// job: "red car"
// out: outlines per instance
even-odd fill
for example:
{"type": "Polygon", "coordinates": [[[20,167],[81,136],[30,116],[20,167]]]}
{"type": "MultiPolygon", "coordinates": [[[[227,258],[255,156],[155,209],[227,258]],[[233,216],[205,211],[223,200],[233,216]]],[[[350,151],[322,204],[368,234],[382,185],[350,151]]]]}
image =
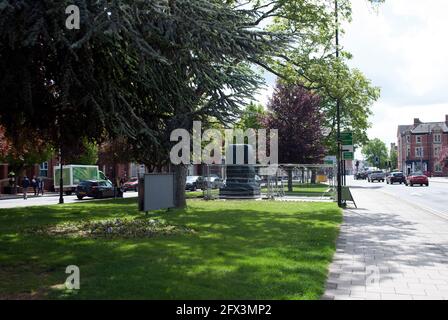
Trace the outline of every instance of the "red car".
{"type": "Polygon", "coordinates": [[[406,186],[412,186],[417,185],[424,186],[422,185],[429,186],[429,181],[428,177],[421,172],[414,172],[406,177],[406,186]]]}
{"type": "Polygon", "coordinates": [[[136,178],[131,178],[128,182],[124,183],[123,187],[124,191],[138,191],[138,178],[134,177],[136,178]]]}

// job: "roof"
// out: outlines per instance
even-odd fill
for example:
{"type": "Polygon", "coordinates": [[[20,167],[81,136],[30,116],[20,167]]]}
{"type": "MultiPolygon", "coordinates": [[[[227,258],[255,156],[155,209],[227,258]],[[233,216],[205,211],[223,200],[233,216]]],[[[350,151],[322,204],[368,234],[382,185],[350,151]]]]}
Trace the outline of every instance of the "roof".
{"type": "Polygon", "coordinates": [[[413,126],[411,125],[399,125],[398,128],[398,135],[400,135],[407,131],[412,129],[413,126]]]}
{"type": "Polygon", "coordinates": [[[411,131],[413,134],[426,133],[438,130],[445,132],[448,132],[448,127],[446,123],[444,122],[433,122],[431,123],[423,123],[418,125],[412,130],[411,131]]]}
{"type": "Polygon", "coordinates": [[[426,133],[435,131],[439,130],[445,133],[448,133],[448,127],[447,123],[443,122],[431,122],[427,123],[421,123],[414,127],[413,125],[399,125],[398,128],[398,135],[401,135],[407,131],[409,131],[413,134],[426,134],[426,133]]]}

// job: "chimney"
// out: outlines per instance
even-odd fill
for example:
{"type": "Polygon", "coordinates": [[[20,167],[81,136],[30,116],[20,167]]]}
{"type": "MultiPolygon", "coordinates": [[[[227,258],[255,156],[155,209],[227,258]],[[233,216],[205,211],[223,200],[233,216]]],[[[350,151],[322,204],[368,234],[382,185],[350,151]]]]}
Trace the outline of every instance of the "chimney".
{"type": "Polygon", "coordinates": [[[419,118],[414,118],[414,126],[416,126],[420,124],[421,124],[421,122],[419,118]]]}
{"type": "Polygon", "coordinates": [[[445,121],[447,126],[448,126],[448,115],[446,115],[446,117],[445,121]]]}

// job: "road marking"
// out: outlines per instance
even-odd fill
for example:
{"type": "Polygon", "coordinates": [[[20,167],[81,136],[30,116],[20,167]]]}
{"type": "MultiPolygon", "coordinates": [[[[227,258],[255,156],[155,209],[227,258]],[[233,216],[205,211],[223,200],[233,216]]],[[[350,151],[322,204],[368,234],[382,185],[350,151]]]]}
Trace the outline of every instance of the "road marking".
{"type": "Polygon", "coordinates": [[[421,197],[423,195],[419,193],[414,193],[416,192],[409,194],[413,196],[417,196],[421,197]]]}

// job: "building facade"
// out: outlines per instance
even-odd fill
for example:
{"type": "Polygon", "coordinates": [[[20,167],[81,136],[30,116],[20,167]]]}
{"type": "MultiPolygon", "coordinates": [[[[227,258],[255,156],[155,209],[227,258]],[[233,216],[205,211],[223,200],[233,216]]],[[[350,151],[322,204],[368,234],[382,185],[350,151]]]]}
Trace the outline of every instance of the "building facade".
{"type": "Polygon", "coordinates": [[[406,174],[417,171],[422,171],[431,176],[440,177],[448,177],[448,116],[447,114],[444,122],[435,122],[425,123],[416,118],[412,125],[400,125],[398,128],[397,139],[398,137],[398,169],[406,174]]]}
{"type": "MultiPolygon", "coordinates": [[[[130,178],[140,176],[147,172],[146,166],[133,163],[120,163],[112,164],[100,158],[98,162],[99,170],[103,171],[108,178],[112,180],[118,181],[121,179],[127,180],[130,178]]],[[[15,172],[19,187],[23,174],[26,174],[29,178],[36,177],[43,179],[46,192],[47,191],[54,191],[55,182],[54,181],[54,167],[59,166],[58,158],[56,156],[44,162],[29,167],[23,172],[16,173],[15,172]]],[[[10,186],[9,181],[9,177],[10,169],[7,163],[0,163],[0,194],[5,193],[9,193],[8,188],[10,186]]]]}

